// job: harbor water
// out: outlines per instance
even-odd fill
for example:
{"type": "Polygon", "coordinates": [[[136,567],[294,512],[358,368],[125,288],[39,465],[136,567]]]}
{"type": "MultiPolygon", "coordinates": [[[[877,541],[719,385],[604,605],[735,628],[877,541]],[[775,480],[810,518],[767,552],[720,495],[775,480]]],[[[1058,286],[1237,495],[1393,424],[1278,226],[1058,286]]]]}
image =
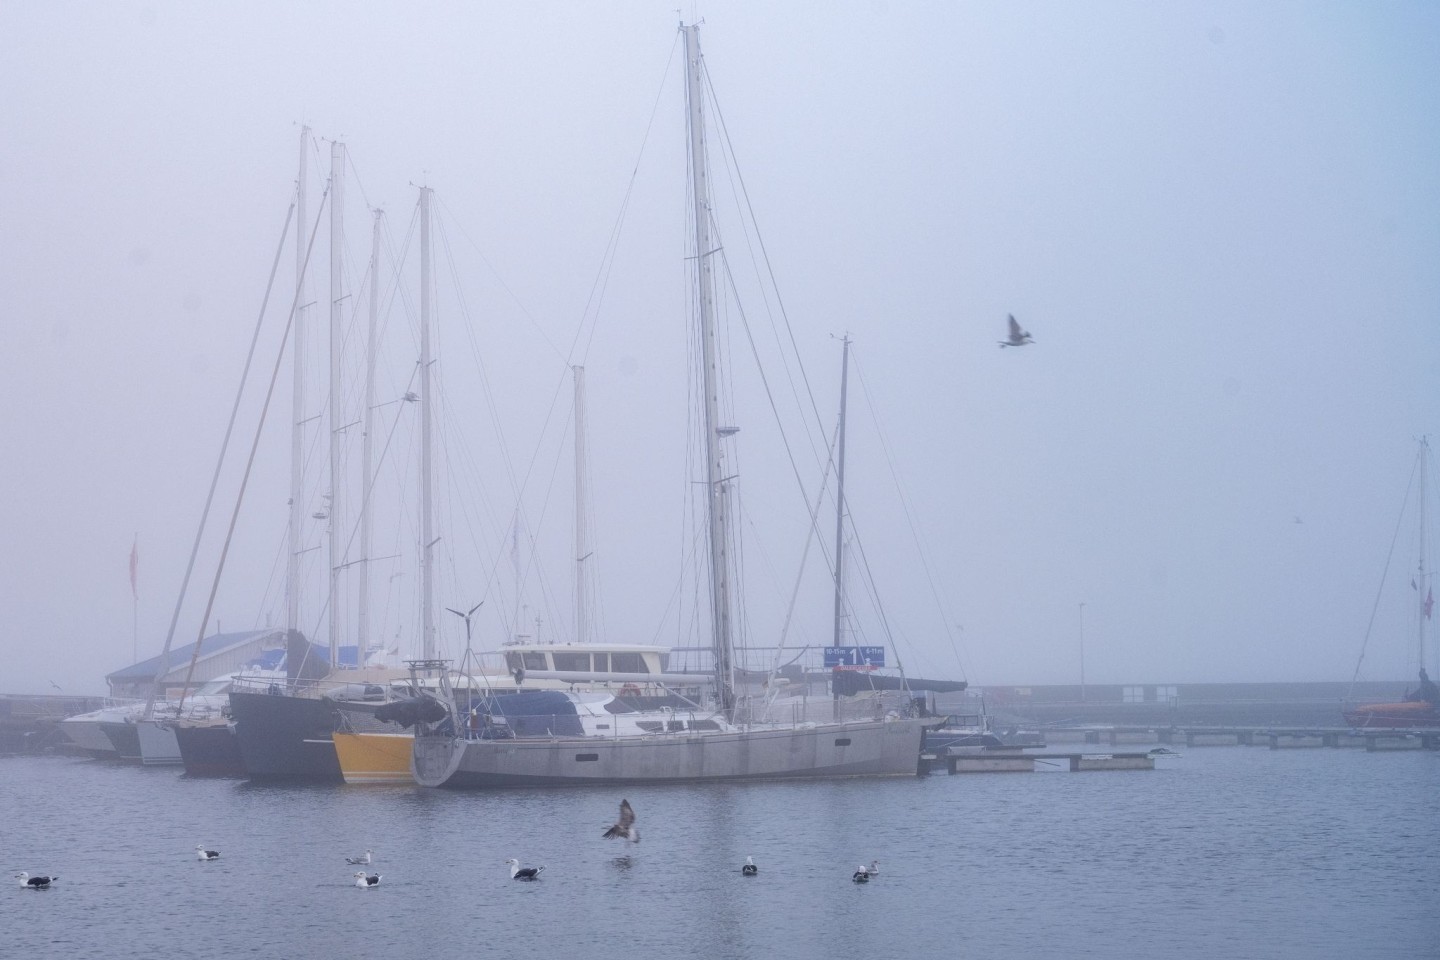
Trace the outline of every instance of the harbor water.
{"type": "Polygon", "coordinates": [[[9,886],[0,897],[0,955],[83,960],[148,955],[212,958],[306,956],[436,960],[476,956],[780,958],[906,957],[1047,958],[1415,958],[1440,956],[1440,753],[1214,747],[1191,749],[1149,771],[931,776],[890,780],[464,793],[399,786],[276,786],[186,778],[176,770],[53,757],[0,759],[3,861],[9,886]],[[601,839],[624,797],[631,801],[643,836],[638,845],[601,839]],[[373,848],[380,887],[358,890],[345,858],[373,848]],[[25,891],[10,877],[22,870],[60,877],[49,891],[25,891]],[[504,860],[546,867],[537,883],[511,881],[504,860]],[[850,882],[857,864],[880,861],[879,878],[863,886],[850,882]],[[197,842],[222,853],[215,863],[195,859],[197,842]],[[739,873],[747,854],[761,867],[753,879],[739,873]]]}

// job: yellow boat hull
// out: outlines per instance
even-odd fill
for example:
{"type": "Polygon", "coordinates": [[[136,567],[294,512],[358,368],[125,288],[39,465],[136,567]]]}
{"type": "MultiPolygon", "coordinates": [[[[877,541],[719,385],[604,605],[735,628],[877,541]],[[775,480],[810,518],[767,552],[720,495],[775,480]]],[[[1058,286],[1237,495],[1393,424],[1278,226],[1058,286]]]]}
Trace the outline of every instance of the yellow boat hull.
{"type": "Polygon", "coordinates": [[[411,768],[414,738],[412,734],[370,733],[347,733],[335,732],[333,738],[341,771],[347,784],[414,783],[411,768]]]}

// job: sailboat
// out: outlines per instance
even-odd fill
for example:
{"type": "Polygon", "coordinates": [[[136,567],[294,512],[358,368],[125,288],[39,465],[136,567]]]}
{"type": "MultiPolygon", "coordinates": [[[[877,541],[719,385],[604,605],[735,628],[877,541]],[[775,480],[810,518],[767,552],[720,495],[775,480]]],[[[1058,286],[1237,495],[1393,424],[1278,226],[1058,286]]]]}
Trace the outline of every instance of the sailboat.
{"type": "Polygon", "coordinates": [[[495,739],[465,737],[451,697],[441,697],[451,714],[438,724],[418,724],[412,757],[413,778],[422,786],[454,788],[672,782],[694,782],[916,775],[925,722],[878,706],[866,719],[828,722],[755,723],[738,716],[734,682],[732,628],[735,612],[728,578],[730,534],[729,479],[722,456],[722,442],[736,432],[720,423],[713,294],[715,246],[710,237],[710,204],[703,138],[703,69],[697,25],[682,25],[686,50],[686,82],[694,222],[696,298],[704,380],[704,445],[707,476],[710,620],[715,708],[705,716],[678,717],[645,735],[520,737],[495,739]]]}
{"type": "Polygon", "coordinates": [[[1421,437],[1417,454],[1418,490],[1418,530],[1417,543],[1418,563],[1410,585],[1409,606],[1415,621],[1415,658],[1418,662],[1419,684],[1413,689],[1407,690],[1402,699],[1392,702],[1358,704],[1342,711],[1346,722],[1352,727],[1370,729],[1401,728],[1440,728],[1440,688],[1429,676],[1426,667],[1427,657],[1435,657],[1429,630],[1434,605],[1432,575],[1427,567],[1428,553],[1426,518],[1427,483],[1429,470],[1429,438],[1421,437]]]}

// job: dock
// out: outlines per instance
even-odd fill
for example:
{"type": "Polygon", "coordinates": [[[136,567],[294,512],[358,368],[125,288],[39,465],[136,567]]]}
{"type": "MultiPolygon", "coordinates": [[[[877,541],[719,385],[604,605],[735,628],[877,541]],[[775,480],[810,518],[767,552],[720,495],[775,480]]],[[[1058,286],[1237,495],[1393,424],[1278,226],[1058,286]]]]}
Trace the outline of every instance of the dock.
{"type": "Polygon", "coordinates": [[[1151,753],[1113,753],[1023,752],[1013,749],[998,748],[971,752],[952,752],[923,756],[922,762],[927,770],[943,765],[949,774],[966,773],[1035,772],[1037,763],[1058,766],[1065,765],[1069,772],[1116,770],[1154,770],[1156,756],[1151,753]]]}
{"type": "Polygon", "coordinates": [[[1046,727],[1043,734],[1048,742],[1082,742],[1088,744],[1158,743],[1167,745],[1181,743],[1188,747],[1265,745],[1273,749],[1316,747],[1344,747],[1363,748],[1369,751],[1417,749],[1440,750],[1440,729],[1418,728],[1354,728],[1342,726],[1196,725],[1089,725],[1081,727],[1046,727]]]}

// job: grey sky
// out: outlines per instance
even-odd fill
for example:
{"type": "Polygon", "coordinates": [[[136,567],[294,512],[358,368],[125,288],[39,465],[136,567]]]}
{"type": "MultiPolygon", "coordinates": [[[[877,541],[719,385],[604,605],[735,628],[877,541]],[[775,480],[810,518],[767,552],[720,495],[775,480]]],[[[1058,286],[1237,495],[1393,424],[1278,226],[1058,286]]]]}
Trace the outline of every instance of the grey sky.
{"type": "MultiPolygon", "coordinates": [[[[1440,423],[1440,9],[1429,3],[723,4],[702,9],[705,57],[800,349],[827,422],[837,401],[839,349],[829,335],[850,331],[865,391],[852,393],[851,506],[909,670],[944,677],[963,671],[974,684],[1077,681],[1079,604],[1085,602],[1086,678],[1093,682],[1350,678],[1366,628],[1418,438],[1440,423]],[[868,412],[874,404],[944,601],[933,599],[868,412]],[[1008,312],[1035,334],[1034,348],[998,350],[1008,312]]],[[[404,245],[419,182],[434,186],[449,245],[437,248],[440,374],[447,434],[441,606],[488,600],[478,624],[491,646],[515,601],[506,536],[516,480],[539,569],[522,601],[559,636],[571,621],[568,345],[585,330],[591,477],[603,629],[607,638],[689,643],[670,604],[682,547],[686,357],[681,87],[673,2],[613,4],[7,4],[0,8],[0,211],[0,378],[11,399],[0,421],[0,611],[4,690],[94,692],[131,654],[130,541],[139,532],[141,656],[161,644],[294,181],[299,121],[348,144],[347,271],[360,278],[369,249],[367,204],[385,206],[396,251],[404,245]],[[636,162],[640,169],[601,309],[586,309],[636,162]]],[[[760,427],[764,401],[737,399],[742,497],[757,526],[746,550],[750,638],[759,644],[778,630],[806,527],[787,464],[760,427]]],[[[215,614],[227,631],[284,619],[274,572],[285,524],[290,382],[285,372],[215,614]]],[[[414,639],[413,480],[376,550],[409,554],[376,579],[387,631],[414,639]]],[[[1363,676],[1409,676],[1407,599],[1392,574],[1363,676]]],[[[396,301],[381,398],[397,398],[414,363],[410,317],[396,301]]],[[[194,639],[219,542],[207,542],[176,643],[194,639]]],[[[822,585],[810,585],[798,616],[806,641],[824,641],[830,611],[822,585]]],[[[323,226],[309,280],[323,322],[327,258],[323,226]]],[[[401,489],[414,434],[400,430],[389,485],[401,489]]],[[[270,312],[284,317],[294,253],[287,249],[270,312]]],[[[311,155],[313,218],[329,150],[322,138],[311,155]]],[[[725,233],[736,272],[752,270],[743,234],[725,233]]],[[[211,527],[222,529],[233,497],[234,460],[211,527]]],[[[247,446],[257,404],[248,403],[238,434],[247,446]]],[[[269,374],[274,342],[264,341],[256,363],[269,374]]],[[[452,655],[464,631],[440,621],[452,655]]]]}

